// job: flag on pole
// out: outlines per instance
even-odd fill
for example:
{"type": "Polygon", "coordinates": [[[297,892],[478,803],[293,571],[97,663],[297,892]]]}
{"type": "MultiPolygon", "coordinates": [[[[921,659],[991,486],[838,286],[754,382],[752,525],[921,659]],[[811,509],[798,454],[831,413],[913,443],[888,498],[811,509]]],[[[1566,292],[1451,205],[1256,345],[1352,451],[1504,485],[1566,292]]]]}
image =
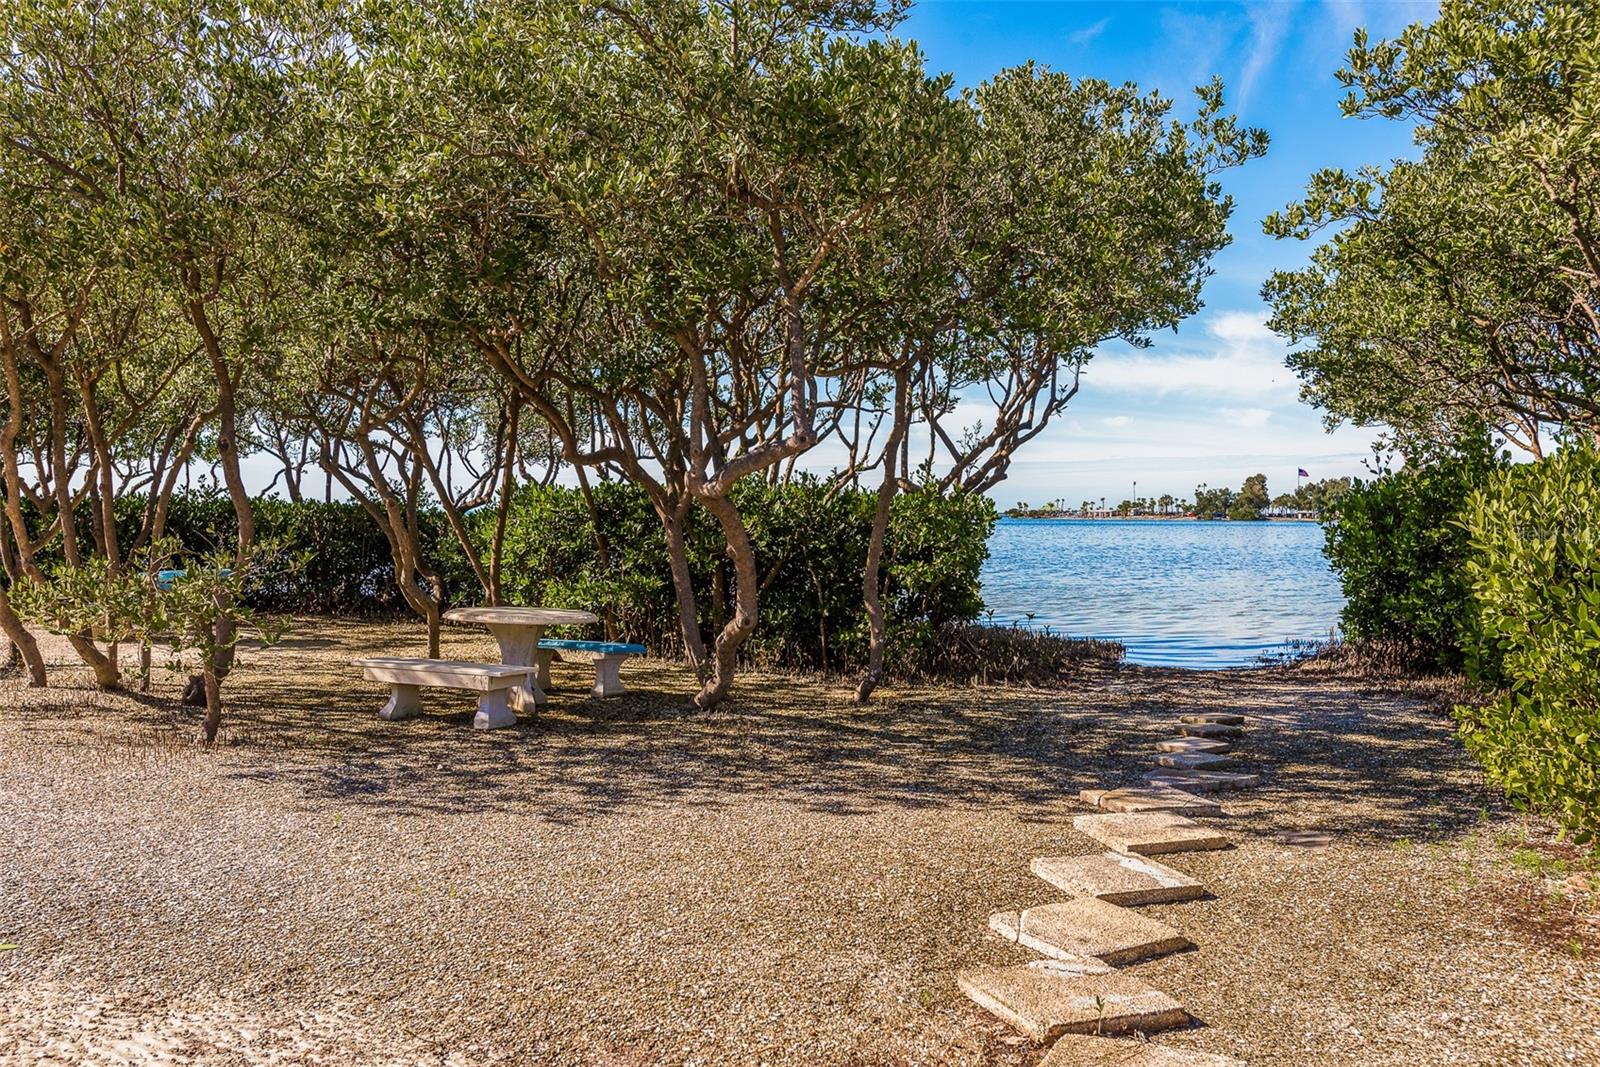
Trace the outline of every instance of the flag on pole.
{"type": "Polygon", "coordinates": [[[1299,468],[1297,477],[1310,477],[1309,472],[1303,468],[1299,468]]]}

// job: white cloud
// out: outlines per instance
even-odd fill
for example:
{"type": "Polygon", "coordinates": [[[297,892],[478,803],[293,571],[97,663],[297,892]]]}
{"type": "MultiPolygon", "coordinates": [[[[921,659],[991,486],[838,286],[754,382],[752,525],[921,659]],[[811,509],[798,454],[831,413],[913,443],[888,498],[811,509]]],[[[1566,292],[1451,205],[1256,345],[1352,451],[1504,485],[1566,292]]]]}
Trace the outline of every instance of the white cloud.
{"type": "Polygon", "coordinates": [[[1233,311],[1214,315],[1205,327],[1214,342],[1199,350],[1169,352],[1158,349],[1128,352],[1106,352],[1095,355],[1084,372],[1084,393],[1108,392],[1164,399],[1174,394],[1190,400],[1230,401],[1240,407],[1265,407],[1296,403],[1299,383],[1284,364],[1285,344],[1265,326],[1265,313],[1233,311]]]}
{"type": "Polygon", "coordinates": [[[1126,426],[1132,422],[1132,416],[1122,415],[1107,417],[1102,420],[1105,425],[1113,427],[1121,427],[1126,426]]]}
{"type": "Polygon", "coordinates": [[[1071,44],[1079,46],[1087,45],[1099,37],[1111,22],[1111,16],[1106,16],[1091,25],[1077,29],[1067,35],[1067,39],[1071,44]]]}
{"type": "Polygon", "coordinates": [[[1228,420],[1239,427],[1250,428],[1257,428],[1264,427],[1271,419],[1273,412],[1267,409],[1258,407],[1236,408],[1224,407],[1219,412],[1228,420]]]}

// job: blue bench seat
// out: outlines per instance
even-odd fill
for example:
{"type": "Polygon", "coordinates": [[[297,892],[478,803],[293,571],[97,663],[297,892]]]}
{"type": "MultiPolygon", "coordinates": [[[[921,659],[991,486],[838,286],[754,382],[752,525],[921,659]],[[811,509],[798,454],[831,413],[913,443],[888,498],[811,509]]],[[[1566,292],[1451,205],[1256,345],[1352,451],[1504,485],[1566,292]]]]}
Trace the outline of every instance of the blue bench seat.
{"type": "Polygon", "coordinates": [[[565,639],[540,639],[536,655],[539,688],[547,693],[551,689],[550,666],[559,651],[591,657],[595,664],[596,678],[591,694],[596,697],[610,697],[622,695],[626,691],[620,678],[620,666],[628,657],[646,654],[647,648],[643,645],[614,642],[565,639]]]}
{"type": "Polygon", "coordinates": [[[539,648],[560,651],[582,652],[598,655],[644,655],[647,651],[646,646],[637,644],[566,639],[540,639],[539,648]]]}

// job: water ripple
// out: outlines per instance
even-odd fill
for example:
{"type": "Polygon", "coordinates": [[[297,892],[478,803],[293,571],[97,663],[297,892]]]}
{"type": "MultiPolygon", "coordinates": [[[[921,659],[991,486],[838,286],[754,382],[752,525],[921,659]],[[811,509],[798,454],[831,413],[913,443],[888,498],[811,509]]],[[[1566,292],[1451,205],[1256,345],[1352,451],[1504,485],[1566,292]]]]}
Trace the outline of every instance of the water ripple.
{"type": "Polygon", "coordinates": [[[1247,667],[1295,642],[1327,638],[1335,626],[1344,598],[1321,552],[1322,530],[1309,522],[1225,522],[1118,520],[1002,520],[997,526],[982,574],[984,598],[997,624],[1014,622],[1064,633],[1120,640],[1133,663],[1200,668],[1247,667]]]}

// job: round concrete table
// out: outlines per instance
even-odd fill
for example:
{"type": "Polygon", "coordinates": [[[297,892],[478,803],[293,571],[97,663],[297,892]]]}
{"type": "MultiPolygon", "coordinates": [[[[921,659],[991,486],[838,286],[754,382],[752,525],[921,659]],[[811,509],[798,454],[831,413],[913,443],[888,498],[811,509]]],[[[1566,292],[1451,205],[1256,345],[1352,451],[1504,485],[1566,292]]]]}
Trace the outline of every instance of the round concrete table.
{"type": "Polygon", "coordinates": [[[499,644],[502,664],[529,667],[528,683],[508,691],[508,703],[514,710],[532,712],[548,700],[538,685],[536,655],[538,644],[546,627],[558,625],[584,625],[598,622],[598,617],[588,611],[523,607],[473,607],[452,609],[443,617],[452,622],[483,625],[489,629],[499,644]]]}

